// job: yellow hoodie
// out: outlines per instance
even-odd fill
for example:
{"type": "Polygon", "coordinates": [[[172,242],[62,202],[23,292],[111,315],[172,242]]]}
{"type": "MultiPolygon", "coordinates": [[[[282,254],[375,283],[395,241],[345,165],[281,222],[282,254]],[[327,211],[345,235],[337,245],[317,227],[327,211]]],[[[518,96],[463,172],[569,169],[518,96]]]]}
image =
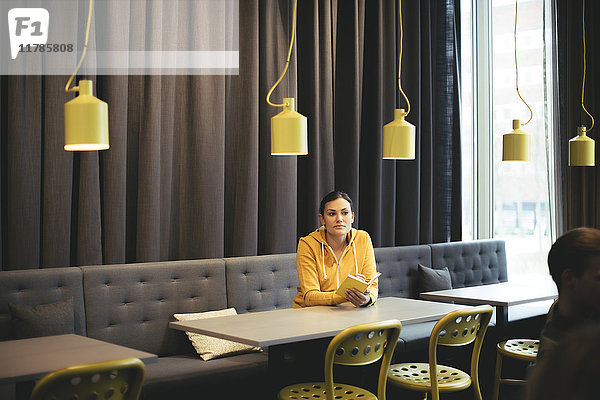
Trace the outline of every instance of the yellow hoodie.
{"type": "MultiPolygon", "coordinates": [[[[348,244],[339,261],[326,241],[325,227],[321,227],[309,235],[301,238],[298,245],[296,263],[299,282],[297,289],[297,294],[293,301],[293,308],[320,305],[334,305],[348,301],[343,297],[334,293],[348,274],[363,274],[368,282],[376,273],[376,266],[373,247],[370,237],[366,231],[352,229],[348,234],[348,244]]],[[[378,283],[376,279],[370,288],[371,304],[375,303],[378,293],[378,283]]]]}

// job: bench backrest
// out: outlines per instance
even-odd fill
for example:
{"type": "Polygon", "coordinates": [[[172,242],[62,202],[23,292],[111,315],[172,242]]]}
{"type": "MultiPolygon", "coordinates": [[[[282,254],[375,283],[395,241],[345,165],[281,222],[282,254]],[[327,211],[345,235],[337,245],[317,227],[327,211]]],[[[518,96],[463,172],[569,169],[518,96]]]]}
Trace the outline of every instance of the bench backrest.
{"type": "Polygon", "coordinates": [[[504,240],[487,239],[483,240],[455,242],[433,244],[429,245],[431,248],[432,268],[441,268],[448,267],[451,277],[453,288],[457,288],[503,282],[507,281],[507,268],[505,246],[504,240]]]}
{"type": "Polygon", "coordinates": [[[253,311],[262,311],[280,308],[290,308],[297,289],[298,281],[296,266],[296,257],[295,253],[286,254],[225,258],[227,287],[227,301],[228,307],[234,307],[239,314],[253,311]]]}
{"type": "Polygon", "coordinates": [[[431,264],[431,248],[427,245],[415,245],[413,246],[383,247],[375,249],[375,255],[378,271],[382,274],[379,278],[378,282],[379,288],[379,296],[384,297],[393,297],[418,298],[417,287],[417,277],[418,263],[429,267],[431,264]]]}
{"type": "Polygon", "coordinates": [[[74,333],[82,335],[86,334],[84,305],[83,298],[82,274],[79,268],[65,267],[67,268],[55,268],[28,270],[4,271],[0,272],[0,340],[14,339],[11,324],[11,316],[8,305],[9,303],[36,306],[73,298],[74,324],[74,333]]]}
{"type": "Polygon", "coordinates": [[[173,314],[177,313],[200,312],[226,308],[224,261],[220,259],[193,260],[117,265],[92,266],[82,267],[87,321],[87,335],[102,340],[153,353],[162,356],[193,352],[185,333],[168,327],[169,322],[174,321],[173,314]]]}
{"type": "MultiPolygon", "coordinates": [[[[76,333],[150,352],[161,356],[194,352],[184,333],[167,327],[174,313],[202,312],[233,307],[240,313],[291,307],[298,283],[295,261],[295,253],[287,254],[241,257],[221,259],[171,261],[163,262],[9,271],[0,271],[0,340],[12,338],[8,303],[39,305],[73,298],[76,333]]],[[[379,280],[379,293],[381,297],[418,297],[417,265],[421,264],[435,268],[449,267],[453,288],[503,282],[507,280],[505,245],[503,240],[478,240],[473,241],[379,248],[375,249],[377,268],[382,274],[379,280]]]]}

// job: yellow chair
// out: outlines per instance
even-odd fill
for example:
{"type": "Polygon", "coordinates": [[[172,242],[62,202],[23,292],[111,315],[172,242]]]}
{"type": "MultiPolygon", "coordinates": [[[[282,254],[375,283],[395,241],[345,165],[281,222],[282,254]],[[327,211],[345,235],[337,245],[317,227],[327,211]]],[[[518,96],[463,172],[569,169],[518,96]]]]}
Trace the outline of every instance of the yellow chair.
{"type": "Polygon", "coordinates": [[[386,382],[386,376],[396,344],[398,340],[402,324],[397,320],[390,320],[378,322],[361,324],[347,328],[336,335],[329,344],[325,354],[324,371],[325,381],[294,384],[281,389],[278,396],[279,400],[300,399],[324,399],[328,400],[359,399],[363,400],[376,399],[385,400],[386,382]],[[371,364],[377,361],[383,357],[378,380],[378,392],[377,396],[369,391],[358,387],[347,384],[334,383],[333,376],[333,364],[361,366],[371,364]]]}
{"type": "Polygon", "coordinates": [[[83,399],[137,400],[141,390],[145,374],[145,367],[142,361],[136,358],[128,358],[118,360],[108,361],[69,367],[52,372],[43,377],[35,386],[31,395],[31,400],[68,399],[83,399]]]}
{"type": "Polygon", "coordinates": [[[485,334],[492,315],[492,307],[488,305],[483,305],[459,310],[449,313],[439,320],[432,330],[429,343],[429,363],[405,363],[391,365],[388,374],[388,380],[395,385],[410,390],[424,392],[424,399],[427,399],[427,393],[431,391],[433,400],[438,400],[441,392],[452,392],[468,389],[472,384],[476,400],[482,399],[478,376],[479,356],[485,334]],[[467,345],[474,342],[471,359],[471,366],[470,375],[457,368],[437,364],[437,345],[450,346],[460,346],[467,345]]]}
{"type": "Polygon", "coordinates": [[[501,384],[525,385],[526,383],[525,379],[502,378],[501,374],[503,357],[505,356],[514,359],[528,362],[530,365],[536,361],[539,344],[539,340],[531,339],[511,339],[497,344],[497,353],[493,391],[493,399],[496,400],[499,398],[499,388],[501,384]]]}

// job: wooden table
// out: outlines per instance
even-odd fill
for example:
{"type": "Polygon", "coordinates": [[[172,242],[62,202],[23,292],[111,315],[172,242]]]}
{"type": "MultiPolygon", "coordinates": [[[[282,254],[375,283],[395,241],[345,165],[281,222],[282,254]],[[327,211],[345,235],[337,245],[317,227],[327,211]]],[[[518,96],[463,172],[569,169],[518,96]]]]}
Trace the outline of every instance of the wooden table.
{"type": "Polygon", "coordinates": [[[546,277],[541,277],[534,281],[526,282],[527,281],[508,282],[437,291],[421,293],[420,297],[427,300],[448,301],[453,301],[462,304],[478,305],[483,304],[489,304],[495,307],[496,311],[496,325],[503,333],[508,324],[508,308],[516,305],[554,299],[558,298],[558,294],[556,286],[552,280],[546,277]]]}
{"type": "Polygon", "coordinates": [[[0,383],[17,383],[17,398],[27,398],[33,386],[34,381],[53,371],[70,366],[133,357],[140,359],[145,363],[156,362],[157,356],[153,354],[83,336],[72,334],[49,336],[17,340],[0,341],[0,383]]]}
{"type": "MultiPolygon", "coordinates": [[[[318,306],[295,309],[291,308],[188,321],[170,322],[170,328],[193,332],[243,343],[268,349],[268,369],[273,383],[271,397],[276,398],[277,392],[288,378],[284,362],[284,355],[289,345],[299,342],[332,337],[347,327],[363,323],[395,319],[399,319],[404,326],[418,323],[438,320],[449,312],[463,308],[465,306],[402,298],[379,298],[374,306],[357,308],[347,302],[337,306],[318,306]]],[[[322,366],[313,366],[320,370],[322,366]]]]}
{"type": "Polygon", "coordinates": [[[175,329],[193,332],[261,347],[267,347],[334,336],[347,327],[358,324],[393,319],[398,319],[404,325],[438,320],[449,312],[463,308],[465,306],[402,298],[388,297],[379,299],[374,306],[357,308],[348,303],[337,306],[319,306],[296,309],[282,309],[189,321],[171,322],[170,327],[175,329]]]}

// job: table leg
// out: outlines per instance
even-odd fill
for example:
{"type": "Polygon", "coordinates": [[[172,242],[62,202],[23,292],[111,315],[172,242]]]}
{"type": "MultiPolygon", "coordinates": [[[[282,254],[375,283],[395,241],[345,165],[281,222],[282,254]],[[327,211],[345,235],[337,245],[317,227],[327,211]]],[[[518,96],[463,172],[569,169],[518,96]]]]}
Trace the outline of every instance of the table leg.
{"type": "Polygon", "coordinates": [[[279,390],[286,386],[282,384],[284,376],[285,367],[284,363],[285,345],[276,345],[268,347],[268,374],[270,397],[268,397],[276,400],[279,390]]]}
{"type": "Polygon", "coordinates": [[[506,329],[508,326],[508,307],[500,306],[496,306],[496,326],[499,332],[500,337],[505,337],[506,333],[506,329]]]}
{"type": "Polygon", "coordinates": [[[268,369],[270,376],[281,372],[282,367],[284,362],[284,352],[285,346],[281,345],[277,345],[268,347],[268,369]]]}
{"type": "Polygon", "coordinates": [[[331,338],[325,338],[278,345],[269,347],[268,362],[269,380],[276,383],[278,390],[289,384],[301,382],[320,381],[324,380],[323,373],[323,366],[326,350],[331,338]]]}
{"type": "Polygon", "coordinates": [[[15,386],[15,395],[17,400],[29,400],[31,396],[32,391],[35,385],[35,381],[23,381],[21,382],[17,382],[15,386]]]}

